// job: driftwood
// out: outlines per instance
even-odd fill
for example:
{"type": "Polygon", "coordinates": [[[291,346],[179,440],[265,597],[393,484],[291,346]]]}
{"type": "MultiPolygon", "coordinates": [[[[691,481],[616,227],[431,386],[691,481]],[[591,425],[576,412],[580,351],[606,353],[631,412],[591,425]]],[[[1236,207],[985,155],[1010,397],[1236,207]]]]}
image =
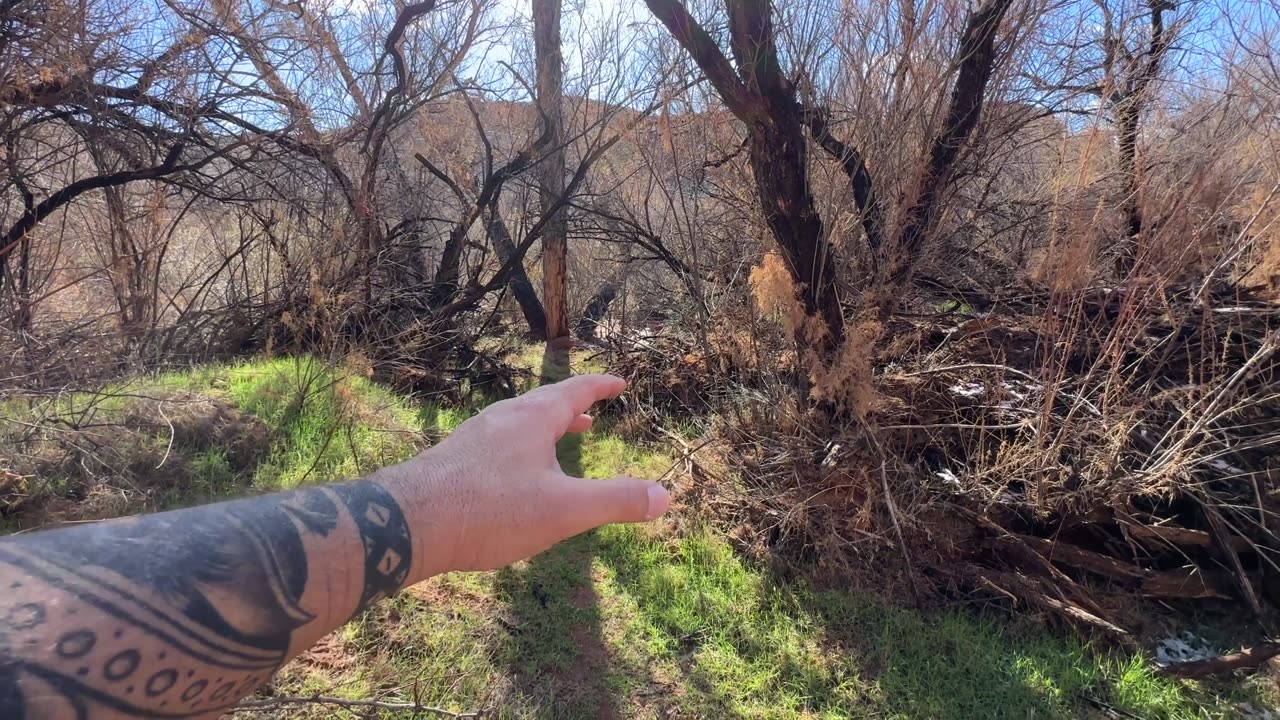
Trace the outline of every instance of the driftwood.
{"type": "Polygon", "coordinates": [[[1226,599],[1230,597],[1219,580],[1194,566],[1172,571],[1158,571],[1146,569],[1119,560],[1112,557],[1063,542],[1057,542],[1032,536],[1016,535],[1018,539],[1051,562],[1090,572],[1118,582],[1136,584],[1142,594],[1148,597],[1201,599],[1206,598],[1226,599]]]}
{"type": "Polygon", "coordinates": [[[1202,678],[1229,673],[1238,670],[1253,669],[1270,659],[1280,655],[1280,643],[1266,642],[1238,652],[1204,660],[1173,663],[1162,666],[1158,670],[1161,674],[1184,678],[1202,678]]]}
{"type": "Polygon", "coordinates": [[[1136,648],[1136,642],[1130,632],[1071,601],[1054,597],[1039,583],[1033,579],[1016,573],[995,571],[985,568],[975,568],[975,574],[979,583],[1000,594],[1028,605],[1036,606],[1054,613],[1073,624],[1087,627],[1102,633],[1128,648],[1136,648]]]}
{"type": "MultiPolygon", "coordinates": [[[[1171,525],[1148,525],[1135,522],[1124,522],[1120,525],[1132,538],[1140,542],[1150,550],[1165,550],[1171,547],[1182,548],[1195,548],[1203,550],[1212,550],[1215,546],[1214,539],[1208,532],[1171,525]]],[[[1232,539],[1231,546],[1236,553],[1249,549],[1249,541],[1237,537],[1232,539]]]]}

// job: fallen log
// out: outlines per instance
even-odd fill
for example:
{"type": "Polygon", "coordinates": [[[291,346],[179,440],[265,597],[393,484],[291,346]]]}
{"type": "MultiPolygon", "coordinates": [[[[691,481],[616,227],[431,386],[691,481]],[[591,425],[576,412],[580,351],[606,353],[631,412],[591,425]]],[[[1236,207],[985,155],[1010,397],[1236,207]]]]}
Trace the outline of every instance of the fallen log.
{"type": "Polygon", "coordinates": [[[1175,526],[1165,525],[1145,525],[1136,523],[1122,522],[1121,527],[1133,538],[1148,546],[1157,549],[1164,549],[1170,546],[1179,547],[1195,547],[1210,550],[1213,546],[1213,540],[1208,532],[1175,526]]]}
{"type": "Polygon", "coordinates": [[[1057,614],[1074,625],[1081,626],[1100,632],[1126,648],[1135,648],[1136,644],[1131,633],[1125,629],[1068,600],[1053,597],[1036,581],[1014,573],[997,571],[986,568],[975,568],[975,575],[979,584],[1002,595],[1032,606],[1036,606],[1057,614]]]}
{"type": "MultiPolygon", "coordinates": [[[[1150,550],[1160,550],[1194,548],[1205,550],[1212,550],[1216,547],[1214,538],[1209,532],[1172,525],[1146,524],[1132,520],[1119,520],[1120,527],[1133,539],[1138,541],[1150,550]]],[[[1236,536],[1229,539],[1231,549],[1238,553],[1250,551],[1254,547],[1247,538],[1236,536]]]]}
{"type": "Polygon", "coordinates": [[[1154,571],[1121,561],[1109,556],[1064,542],[1057,542],[1038,537],[1015,534],[1016,538],[1051,562],[1089,572],[1119,582],[1137,585],[1143,595],[1150,597],[1196,599],[1214,598],[1227,599],[1231,596],[1221,584],[1195,566],[1171,571],[1154,571]]]}
{"type": "Polygon", "coordinates": [[[1202,678],[1225,674],[1238,670],[1253,669],[1270,659],[1280,655],[1280,643],[1266,642],[1238,652],[1204,660],[1170,663],[1159,667],[1157,671],[1163,675],[1192,679],[1202,678]]]}
{"type": "Polygon", "coordinates": [[[1190,566],[1178,570],[1157,572],[1149,571],[1139,584],[1140,592],[1146,597],[1176,599],[1229,599],[1230,595],[1226,590],[1230,583],[1219,573],[1209,573],[1196,566],[1190,566]]]}
{"type": "Polygon", "coordinates": [[[1097,574],[1117,581],[1139,581],[1146,577],[1148,571],[1103,554],[1081,548],[1071,544],[1027,535],[1015,534],[1017,538],[1050,561],[1097,574]]]}

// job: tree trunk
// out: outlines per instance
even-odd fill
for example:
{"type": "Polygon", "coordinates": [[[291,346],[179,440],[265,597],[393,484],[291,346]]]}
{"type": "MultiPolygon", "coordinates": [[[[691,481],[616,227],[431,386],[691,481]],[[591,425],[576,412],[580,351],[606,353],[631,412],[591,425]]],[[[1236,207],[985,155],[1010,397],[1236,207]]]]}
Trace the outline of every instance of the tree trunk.
{"type": "Polygon", "coordinates": [[[996,63],[995,38],[1005,15],[1012,4],[1012,0],[984,0],[968,16],[956,57],[958,71],[943,124],[933,139],[929,153],[924,159],[895,241],[886,249],[889,255],[880,262],[886,273],[880,284],[885,291],[881,302],[884,309],[895,306],[925,248],[927,238],[942,210],[944,192],[949,187],[958,158],[980,118],[988,85],[996,63]]]}
{"type": "Polygon", "coordinates": [[[575,334],[581,341],[590,341],[595,339],[595,331],[600,322],[608,312],[610,307],[620,292],[623,276],[621,270],[609,277],[596,293],[589,300],[582,315],[575,324],[575,334]]]}
{"type": "Polygon", "coordinates": [[[562,64],[560,26],[561,11],[559,0],[533,0],[533,11],[537,101],[545,136],[549,141],[550,152],[540,165],[539,182],[541,210],[544,215],[551,213],[542,236],[543,250],[543,274],[547,340],[569,336],[567,309],[567,230],[564,213],[555,205],[565,192],[565,164],[562,119],[562,64]]]}
{"type": "Polygon", "coordinates": [[[108,274],[115,296],[117,320],[121,334],[128,345],[132,347],[138,344],[149,330],[150,306],[150,293],[147,288],[147,262],[146,251],[141,247],[135,235],[122,187],[111,187],[103,189],[109,225],[109,249],[110,269],[108,274]]]}
{"type": "Polygon", "coordinates": [[[30,236],[26,235],[22,239],[19,249],[16,294],[16,311],[13,324],[16,330],[22,332],[30,332],[33,314],[30,281],[31,243],[30,236]]]}
{"type": "Polygon", "coordinates": [[[1130,99],[1121,108],[1117,118],[1119,167],[1124,183],[1122,205],[1125,235],[1116,258],[1116,271],[1122,277],[1127,276],[1135,265],[1143,227],[1143,220],[1139,194],[1139,183],[1137,161],[1137,147],[1141,109],[1136,97],[1130,99]]]}
{"type": "Polygon", "coordinates": [[[729,4],[729,34],[737,71],[708,32],[690,15],[680,0],[645,0],[649,8],[693,58],[734,115],[746,125],[750,162],[765,217],[797,290],[797,298],[810,322],[820,323],[815,333],[808,323],[796,328],[796,342],[801,347],[813,349],[823,361],[833,361],[844,340],[845,327],[836,284],[838,258],[826,235],[808,181],[808,151],[803,131],[806,121],[793,84],[781,70],[772,27],[770,0],[735,0],[729,4]]]}
{"type": "MultiPolygon", "coordinates": [[[[1142,114],[1149,99],[1147,94],[1152,83],[1160,74],[1162,60],[1172,40],[1165,27],[1163,13],[1174,6],[1168,0],[1148,0],[1149,18],[1149,44],[1136,67],[1131,69],[1132,78],[1119,78],[1114,65],[1108,67],[1106,84],[1110,87],[1111,101],[1116,110],[1119,164],[1124,183],[1122,204],[1125,224],[1125,235],[1116,258],[1116,271],[1121,276],[1127,276],[1135,267],[1144,226],[1144,220],[1139,196],[1140,182],[1137,154],[1142,114]]],[[[1109,63],[1115,63],[1115,53],[1109,56],[1109,63]]],[[[1106,38],[1105,43],[1118,42],[1113,38],[1106,38]]]]}
{"type": "MultiPolygon", "coordinates": [[[[507,283],[518,303],[529,327],[531,335],[538,340],[546,340],[547,320],[545,311],[525,271],[523,261],[512,267],[507,283]]],[[[495,202],[488,217],[488,231],[499,262],[505,265],[515,253],[515,245],[495,202]]]]}
{"type": "Polygon", "coordinates": [[[799,301],[809,322],[795,329],[798,346],[812,348],[823,361],[832,362],[844,342],[845,326],[837,288],[838,260],[824,228],[810,188],[808,148],[804,134],[805,118],[793,84],[781,69],[772,26],[771,0],[736,0],[729,5],[729,42],[741,76],[768,120],[749,127],[749,158],[766,218],[796,287],[799,301]]]}
{"type": "Polygon", "coordinates": [[[844,341],[845,329],[842,310],[837,293],[836,279],[838,274],[834,249],[828,241],[808,183],[807,170],[807,150],[797,117],[794,123],[778,124],[756,133],[750,140],[750,162],[757,184],[759,197],[769,226],[798,292],[798,299],[807,317],[820,321],[822,332],[815,336],[806,326],[796,327],[796,340],[801,346],[812,347],[824,361],[832,359],[844,341]]]}

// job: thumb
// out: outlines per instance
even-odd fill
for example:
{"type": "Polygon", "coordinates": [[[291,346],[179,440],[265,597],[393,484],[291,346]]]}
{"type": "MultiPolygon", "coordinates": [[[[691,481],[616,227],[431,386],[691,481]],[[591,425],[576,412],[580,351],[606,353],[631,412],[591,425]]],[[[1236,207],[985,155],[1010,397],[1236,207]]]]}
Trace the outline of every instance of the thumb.
{"type": "Polygon", "coordinates": [[[566,495],[564,507],[577,508],[574,520],[585,530],[609,523],[630,522],[642,522],[654,519],[666,512],[670,504],[669,492],[656,482],[631,478],[618,478],[607,480],[595,480],[566,477],[562,487],[566,495]]]}

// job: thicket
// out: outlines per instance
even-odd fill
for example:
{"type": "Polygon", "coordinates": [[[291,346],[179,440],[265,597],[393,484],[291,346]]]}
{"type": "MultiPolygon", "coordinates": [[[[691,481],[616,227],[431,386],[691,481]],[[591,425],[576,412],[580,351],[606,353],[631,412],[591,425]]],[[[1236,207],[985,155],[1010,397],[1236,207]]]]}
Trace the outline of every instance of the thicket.
{"type": "MultiPolygon", "coordinates": [[[[1280,588],[1276,351],[1280,338],[1280,127],[1280,8],[1271,0],[1216,6],[1155,0],[859,0],[730,0],[722,6],[665,1],[570,8],[537,1],[530,19],[493,0],[381,4],[203,0],[15,0],[0,3],[0,345],[6,391],[58,395],[138,371],[253,353],[348,358],[402,389],[440,395],[516,386],[503,357],[515,338],[596,344],[633,383],[627,423],[683,450],[689,480],[681,496],[734,529],[742,544],[847,575],[871,570],[918,601],[963,592],[1037,608],[1129,644],[1143,621],[1135,595],[1175,603],[1241,599],[1267,628],[1280,588]]],[[[19,477],[15,458],[0,457],[0,478],[19,477]]]]}

